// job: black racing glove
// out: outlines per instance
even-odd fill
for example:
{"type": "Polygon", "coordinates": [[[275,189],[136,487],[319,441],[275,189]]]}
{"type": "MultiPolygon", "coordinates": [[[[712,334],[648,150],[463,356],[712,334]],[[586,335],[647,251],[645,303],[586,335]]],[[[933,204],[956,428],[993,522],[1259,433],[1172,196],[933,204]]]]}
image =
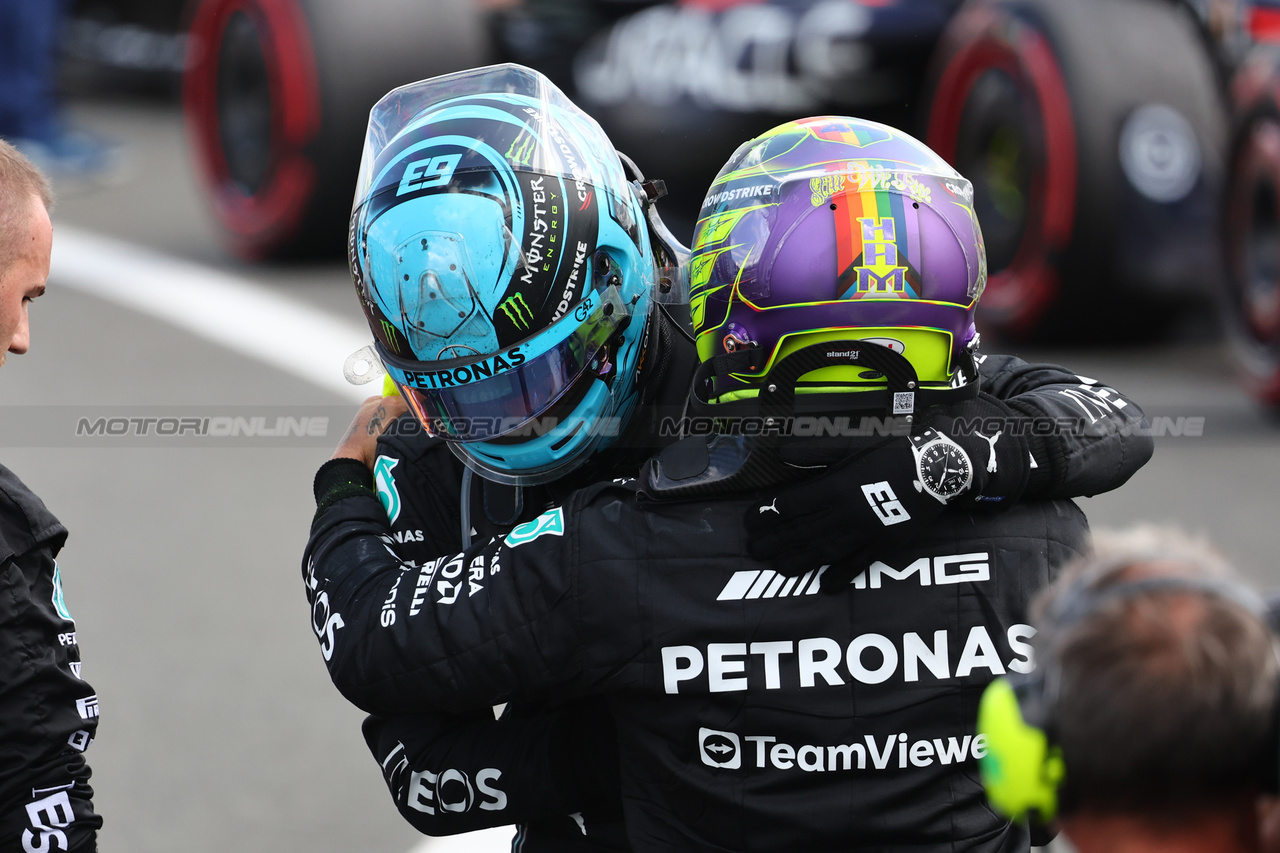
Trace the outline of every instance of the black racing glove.
{"type": "Polygon", "coordinates": [[[753,558],[769,563],[788,577],[828,564],[822,580],[823,591],[840,590],[875,557],[920,536],[949,508],[1003,507],[1015,502],[1026,487],[1031,461],[1026,437],[1013,424],[1022,418],[993,396],[982,394],[955,405],[931,407],[913,428],[911,436],[893,436],[813,475],[778,488],[747,511],[748,551],[753,558]]]}

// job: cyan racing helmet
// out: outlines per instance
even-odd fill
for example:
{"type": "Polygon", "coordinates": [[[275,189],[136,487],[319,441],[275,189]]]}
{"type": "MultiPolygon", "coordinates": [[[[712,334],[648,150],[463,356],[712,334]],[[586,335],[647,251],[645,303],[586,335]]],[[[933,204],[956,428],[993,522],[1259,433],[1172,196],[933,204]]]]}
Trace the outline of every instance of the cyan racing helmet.
{"type": "MultiPolygon", "coordinates": [[[[986,282],[986,254],[974,210],[972,185],[926,146],[899,130],[878,123],[845,117],[823,116],[785,123],[741,145],[718,174],[703,203],[690,262],[691,309],[700,360],[758,347],[757,371],[717,377],[712,398],[724,403],[756,396],[758,383],[777,361],[808,345],[838,340],[868,340],[896,351],[910,361],[922,388],[944,388],[953,383],[966,351],[975,340],[974,312],[986,282]]],[[[830,367],[810,373],[797,390],[857,392],[884,385],[880,373],[856,367],[830,367]]]]}
{"type": "Polygon", "coordinates": [[[629,183],[619,156],[599,126],[538,72],[508,63],[437,77],[391,91],[371,111],[351,221],[349,247],[350,268],[382,363],[421,422],[482,477],[527,485],[552,480],[577,466],[619,434],[636,404],[656,266],[639,185],[629,183]]]}

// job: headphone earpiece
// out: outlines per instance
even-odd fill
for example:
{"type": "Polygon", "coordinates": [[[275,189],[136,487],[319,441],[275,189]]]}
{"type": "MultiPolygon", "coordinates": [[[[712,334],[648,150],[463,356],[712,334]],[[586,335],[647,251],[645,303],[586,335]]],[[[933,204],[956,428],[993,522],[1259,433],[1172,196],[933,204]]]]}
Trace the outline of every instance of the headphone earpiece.
{"type": "Polygon", "coordinates": [[[1046,720],[1045,683],[1039,672],[1024,676],[1000,677],[987,686],[980,701],[978,716],[978,731],[985,740],[986,755],[979,759],[979,770],[988,798],[996,810],[1015,821],[1034,816],[1038,822],[1048,823],[1057,812],[1057,789],[1065,773],[1061,751],[1050,736],[1051,728],[1046,720]]]}

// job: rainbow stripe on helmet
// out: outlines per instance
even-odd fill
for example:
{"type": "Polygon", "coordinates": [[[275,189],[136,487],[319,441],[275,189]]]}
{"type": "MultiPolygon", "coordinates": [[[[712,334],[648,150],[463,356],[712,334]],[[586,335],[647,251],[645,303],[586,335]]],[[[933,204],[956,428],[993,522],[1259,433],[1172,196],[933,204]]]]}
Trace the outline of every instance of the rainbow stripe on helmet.
{"type": "Polygon", "coordinates": [[[740,146],[709,189],[696,230],[690,266],[691,311],[702,360],[746,345],[764,348],[769,365],[805,340],[811,343],[834,336],[881,338],[895,342],[926,382],[950,382],[961,352],[974,337],[973,314],[986,280],[985,252],[972,203],[972,185],[921,143],[893,128],[852,118],[824,116],[786,123],[740,146]]]}

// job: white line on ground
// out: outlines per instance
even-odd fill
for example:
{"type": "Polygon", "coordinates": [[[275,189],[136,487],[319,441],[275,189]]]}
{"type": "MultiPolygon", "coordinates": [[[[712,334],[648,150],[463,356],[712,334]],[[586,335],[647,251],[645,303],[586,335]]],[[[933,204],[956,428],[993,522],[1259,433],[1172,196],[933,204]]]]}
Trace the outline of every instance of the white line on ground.
{"type": "Polygon", "coordinates": [[[162,320],[357,402],[376,392],[379,386],[353,386],[344,379],[342,368],[348,355],[369,343],[371,335],[361,322],[343,321],[303,303],[279,295],[253,283],[221,271],[157,253],[138,246],[59,224],[54,241],[51,276],[61,286],[77,289],[162,320]]]}
{"type": "MultiPolygon", "coordinates": [[[[355,401],[362,400],[380,386],[353,386],[345,380],[341,369],[347,356],[368,343],[370,334],[362,324],[340,320],[303,303],[275,294],[259,285],[224,272],[154,252],[135,245],[59,224],[54,242],[51,276],[59,286],[79,290],[183,328],[211,341],[355,401]]],[[[499,853],[510,849],[513,827],[503,827],[446,838],[426,838],[409,853],[499,853]]]]}

